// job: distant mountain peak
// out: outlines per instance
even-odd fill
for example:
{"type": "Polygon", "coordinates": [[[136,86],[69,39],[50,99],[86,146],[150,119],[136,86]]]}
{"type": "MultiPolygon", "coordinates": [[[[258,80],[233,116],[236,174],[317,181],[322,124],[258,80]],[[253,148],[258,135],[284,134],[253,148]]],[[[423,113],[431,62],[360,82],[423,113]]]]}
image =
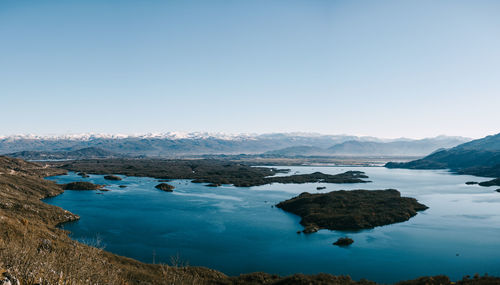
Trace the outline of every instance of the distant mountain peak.
{"type": "MultiPolygon", "coordinates": [[[[214,133],[206,132],[166,132],[160,133],[135,134],[131,135],[119,134],[101,134],[93,133],[58,135],[14,135],[0,138],[0,153],[15,153],[23,151],[38,151],[45,152],[64,151],[68,152],[91,147],[95,147],[130,156],[144,156],[167,157],[189,155],[218,154],[261,154],[271,151],[275,155],[356,155],[360,156],[373,155],[424,155],[438,148],[448,148],[467,141],[467,139],[445,138],[434,139],[414,140],[406,139],[402,140],[382,139],[371,137],[364,137],[345,135],[327,135],[316,133],[301,133],[233,134],[218,132],[214,133]]],[[[88,149],[89,153],[96,152],[96,149],[88,149]]],[[[106,156],[111,154],[102,154],[106,156]]]]}
{"type": "MultiPolygon", "coordinates": [[[[49,135],[26,134],[0,135],[0,140],[17,140],[21,139],[30,140],[81,140],[104,139],[115,139],[138,138],[151,139],[155,138],[160,139],[211,139],[234,140],[274,137],[289,137],[314,138],[329,137],[333,138],[348,137],[355,141],[378,141],[382,142],[395,141],[413,141],[418,139],[404,138],[404,137],[393,139],[381,138],[369,136],[361,136],[342,134],[325,134],[314,132],[287,132],[265,133],[260,134],[256,133],[236,133],[214,132],[187,132],[171,131],[169,132],[154,132],[148,133],[126,134],[92,133],[94,132],[85,133],[49,135]]],[[[466,141],[471,139],[464,137],[440,135],[439,136],[425,139],[462,139],[466,141]]]]}

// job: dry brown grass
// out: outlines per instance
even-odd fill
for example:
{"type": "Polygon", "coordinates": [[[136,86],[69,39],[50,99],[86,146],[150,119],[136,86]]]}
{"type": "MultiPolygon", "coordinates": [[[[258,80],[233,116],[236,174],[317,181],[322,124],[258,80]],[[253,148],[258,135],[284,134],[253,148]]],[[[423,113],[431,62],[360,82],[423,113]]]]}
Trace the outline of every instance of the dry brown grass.
{"type": "Polygon", "coordinates": [[[38,232],[33,232],[28,230],[23,233],[21,238],[12,239],[7,241],[3,240],[0,250],[0,266],[5,269],[11,274],[20,280],[22,284],[123,284],[125,283],[120,274],[120,269],[103,257],[101,248],[88,246],[71,241],[65,245],[64,242],[40,237],[38,232]]]}

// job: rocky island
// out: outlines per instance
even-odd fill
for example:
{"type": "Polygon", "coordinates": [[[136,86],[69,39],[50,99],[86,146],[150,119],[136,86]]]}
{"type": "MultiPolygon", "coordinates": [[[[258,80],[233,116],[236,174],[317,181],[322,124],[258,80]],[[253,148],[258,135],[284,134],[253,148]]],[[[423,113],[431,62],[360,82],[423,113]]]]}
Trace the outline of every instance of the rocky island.
{"type": "Polygon", "coordinates": [[[87,174],[83,172],[80,172],[76,174],[80,176],[83,178],[87,178],[91,177],[87,174]]]}
{"type": "Polygon", "coordinates": [[[104,179],[114,181],[120,181],[123,179],[119,177],[114,175],[107,175],[103,177],[104,179]]]}
{"type": "Polygon", "coordinates": [[[296,197],[279,203],[276,206],[288,212],[296,214],[302,218],[300,222],[305,228],[304,233],[309,233],[317,231],[318,229],[341,230],[352,230],[367,229],[390,224],[407,221],[412,217],[416,215],[418,211],[426,210],[429,207],[417,202],[415,198],[401,197],[399,190],[388,189],[386,190],[359,190],[345,191],[343,190],[320,194],[303,193],[296,197]]]}
{"type": "Polygon", "coordinates": [[[61,185],[64,190],[96,190],[100,189],[104,187],[103,185],[94,184],[89,182],[83,182],[79,181],[81,182],[73,182],[61,185]]]}
{"type": "Polygon", "coordinates": [[[354,244],[354,240],[348,237],[342,237],[340,238],[335,242],[332,244],[339,246],[347,246],[352,244],[353,242],[354,244]]]}
{"type": "Polygon", "coordinates": [[[173,189],[175,189],[175,187],[169,184],[165,183],[161,183],[155,186],[155,188],[156,188],[163,191],[168,192],[173,192],[173,189]]]}

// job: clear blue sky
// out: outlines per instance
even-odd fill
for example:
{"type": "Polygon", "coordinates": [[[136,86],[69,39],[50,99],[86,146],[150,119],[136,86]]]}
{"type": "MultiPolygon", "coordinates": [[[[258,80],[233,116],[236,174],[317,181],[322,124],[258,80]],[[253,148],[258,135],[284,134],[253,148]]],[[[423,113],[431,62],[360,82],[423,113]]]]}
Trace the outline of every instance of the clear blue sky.
{"type": "Polygon", "coordinates": [[[384,137],[424,137],[442,134],[477,137],[500,132],[500,1],[421,0],[395,1],[317,1],[313,0],[211,1],[128,1],[84,0],[37,1],[1,0],[0,7],[0,134],[30,133],[53,134],[89,132],[108,133],[138,133],[171,131],[268,132],[308,131],[335,134],[343,133],[384,137]]]}

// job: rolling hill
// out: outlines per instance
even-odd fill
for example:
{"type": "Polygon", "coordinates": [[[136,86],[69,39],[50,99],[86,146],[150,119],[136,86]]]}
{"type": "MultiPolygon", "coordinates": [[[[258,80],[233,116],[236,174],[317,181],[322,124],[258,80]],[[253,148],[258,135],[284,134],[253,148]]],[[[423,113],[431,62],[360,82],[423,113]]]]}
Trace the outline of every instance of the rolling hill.
{"type": "Polygon", "coordinates": [[[440,136],[435,138],[430,138],[419,140],[402,139],[390,141],[376,141],[348,140],[344,142],[338,143],[326,148],[308,145],[295,146],[266,152],[265,155],[269,155],[286,157],[297,156],[386,156],[424,156],[429,153],[439,149],[448,148],[456,146],[469,140],[461,137],[452,137],[440,136]]]}
{"type": "Polygon", "coordinates": [[[36,160],[40,161],[45,160],[54,160],[77,159],[107,158],[124,157],[122,155],[102,149],[94,147],[90,147],[72,151],[24,151],[7,154],[5,155],[13,158],[19,158],[32,161],[36,160]]]}
{"type": "Polygon", "coordinates": [[[391,168],[426,169],[449,169],[457,173],[489,177],[500,177],[500,134],[496,134],[481,139],[475,140],[462,144],[450,149],[438,151],[420,159],[404,163],[397,163],[391,162],[386,164],[386,167],[391,168]]]}

